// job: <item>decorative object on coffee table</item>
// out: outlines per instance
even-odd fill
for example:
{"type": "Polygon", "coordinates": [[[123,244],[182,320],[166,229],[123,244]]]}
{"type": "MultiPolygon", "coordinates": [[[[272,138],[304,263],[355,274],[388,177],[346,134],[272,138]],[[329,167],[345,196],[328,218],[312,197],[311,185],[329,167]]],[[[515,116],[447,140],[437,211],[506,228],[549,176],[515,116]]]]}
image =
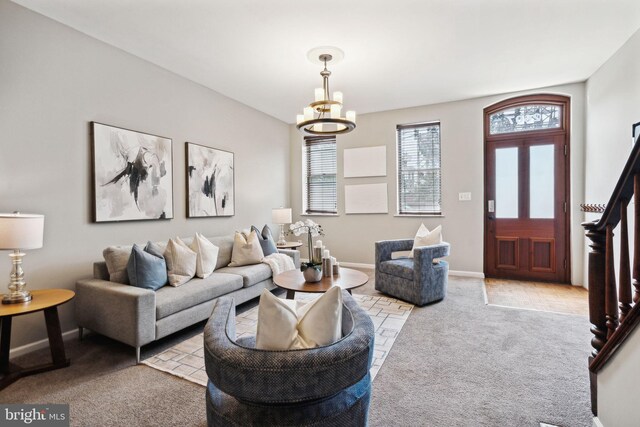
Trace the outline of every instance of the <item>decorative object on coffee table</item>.
{"type": "Polygon", "coordinates": [[[296,270],[292,270],[276,275],[273,279],[274,284],[281,288],[287,290],[287,299],[294,299],[295,292],[314,293],[324,293],[329,289],[336,286],[340,287],[350,293],[354,289],[364,285],[368,282],[369,278],[366,274],[360,271],[348,268],[342,267],[339,275],[334,275],[327,277],[321,277],[319,281],[313,282],[306,281],[304,274],[296,270]]]}
{"type": "Polygon", "coordinates": [[[172,139],[92,122],[94,193],[94,222],[167,219],[173,218],[172,139]]]}
{"type": "Polygon", "coordinates": [[[234,168],[234,153],[187,142],[186,146],[187,200],[187,214],[188,218],[199,217],[208,217],[231,216],[235,215],[234,168]]]}
{"type": "Polygon", "coordinates": [[[22,260],[25,254],[22,250],[27,249],[35,249],[43,247],[43,238],[44,216],[35,214],[22,214],[15,212],[8,214],[0,214],[0,250],[10,250],[14,251],[10,255],[13,267],[10,276],[10,282],[8,286],[9,293],[4,295],[2,301],[3,304],[20,303],[28,302],[32,299],[32,295],[26,288],[26,283],[24,280],[24,272],[22,268],[22,260]]]}
{"type": "Polygon", "coordinates": [[[299,236],[305,233],[307,234],[307,247],[309,260],[301,264],[301,269],[307,282],[319,282],[322,278],[322,264],[313,259],[313,238],[324,234],[321,226],[310,219],[303,221],[299,221],[290,225],[290,230],[294,235],[299,236]]]}
{"type": "Polygon", "coordinates": [[[272,223],[280,225],[280,234],[276,245],[283,245],[287,243],[285,238],[284,225],[291,224],[292,220],[292,212],[291,208],[285,208],[281,207],[272,209],[272,223]]]}

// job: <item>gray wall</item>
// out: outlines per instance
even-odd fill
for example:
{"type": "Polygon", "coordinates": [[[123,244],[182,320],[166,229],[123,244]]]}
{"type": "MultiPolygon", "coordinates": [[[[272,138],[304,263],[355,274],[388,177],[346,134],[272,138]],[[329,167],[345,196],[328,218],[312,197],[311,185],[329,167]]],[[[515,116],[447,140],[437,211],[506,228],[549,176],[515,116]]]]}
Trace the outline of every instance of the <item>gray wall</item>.
{"type": "MultiPolygon", "coordinates": [[[[532,93],[553,93],[571,96],[571,183],[572,283],[582,284],[583,234],[580,224],[583,217],[578,205],[583,199],[584,153],[584,83],[573,84],[447,103],[361,115],[357,118],[357,129],[351,133],[337,136],[338,161],[338,216],[312,216],[314,220],[322,225],[327,235],[322,239],[339,261],[370,264],[374,263],[374,242],[378,240],[413,237],[422,221],[430,229],[442,223],[444,239],[452,244],[450,263],[451,270],[479,273],[483,272],[483,195],[484,187],[483,166],[483,108],[507,98],[532,93]],[[440,121],[442,152],[442,217],[397,217],[396,160],[396,125],[426,121],[440,121]],[[387,182],[389,214],[349,215],[344,214],[344,185],[387,182]],[[343,178],[343,149],[381,145],[387,146],[387,176],[375,178],[343,178]],[[458,192],[472,192],[472,201],[458,201],[458,192]]],[[[294,213],[302,213],[302,185],[301,150],[303,138],[295,126],[291,126],[291,200],[294,213]]]]}
{"type": "MultiPolygon", "coordinates": [[[[631,126],[640,120],[640,31],[638,31],[595,73],[589,78],[586,85],[587,103],[586,143],[587,149],[585,168],[587,172],[585,179],[585,200],[590,203],[607,203],[632,148],[631,139],[631,126]]],[[[640,380],[640,331],[635,330],[620,350],[598,376],[598,417],[604,426],[628,426],[637,425],[637,416],[630,410],[636,403],[632,390],[637,389],[637,385],[640,380]]],[[[614,253],[619,254],[618,230],[615,230],[614,253]]],[[[633,230],[633,203],[629,207],[630,230],[633,230]]],[[[588,214],[587,219],[592,220],[597,219],[600,215],[588,214]]]]}
{"type": "MultiPolygon", "coordinates": [[[[30,289],[57,288],[75,289],[75,280],[91,275],[92,262],[102,258],[102,249],[108,245],[166,239],[175,235],[186,236],[198,231],[208,235],[226,234],[253,224],[260,225],[271,221],[271,208],[289,203],[289,136],[286,124],[131,55],[5,0],[0,0],[0,157],[0,212],[17,211],[45,214],[45,240],[43,249],[29,251],[25,259],[26,280],[30,289]],[[91,189],[89,124],[90,120],[173,138],[173,176],[174,216],[173,220],[99,224],[91,223],[91,189]],[[230,218],[186,219],[184,141],[193,142],[235,152],[236,215],[230,218]]],[[[12,348],[46,337],[43,317],[40,313],[15,319],[12,348]]],[[[8,252],[0,252],[0,284],[3,292],[9,279],[10,267],[8,252]]],[[[60,307],[63,331],[74,329],[73,302],[60,307]]]]}

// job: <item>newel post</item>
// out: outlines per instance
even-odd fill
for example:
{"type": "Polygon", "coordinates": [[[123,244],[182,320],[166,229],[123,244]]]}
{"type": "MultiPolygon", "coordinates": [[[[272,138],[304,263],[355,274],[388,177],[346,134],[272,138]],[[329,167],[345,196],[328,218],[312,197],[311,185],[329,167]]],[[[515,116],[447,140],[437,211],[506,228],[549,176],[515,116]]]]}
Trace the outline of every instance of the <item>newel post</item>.
{"type": "Polygon", "coordinates": [[[591,342],[593,348],[592,355],[594,358],[607,341],[607,325],[605,301],[606,299],[606,247],[606,234],[605,230],[595,230],[595,222],[583,223],[583,225],[586,230],[586,235],[591,241],[590,246],[591,250],[588,257],[589,317],[592,324],[591,332],[594,336],[591,342]]]}

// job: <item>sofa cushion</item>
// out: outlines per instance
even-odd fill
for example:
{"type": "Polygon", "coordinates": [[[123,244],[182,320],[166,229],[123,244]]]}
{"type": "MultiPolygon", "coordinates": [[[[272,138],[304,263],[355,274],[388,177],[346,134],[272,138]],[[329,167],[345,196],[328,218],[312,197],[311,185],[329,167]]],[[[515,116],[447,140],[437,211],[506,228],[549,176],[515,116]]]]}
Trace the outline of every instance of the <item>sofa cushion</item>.
{"type": "Polygon", "coordinates": [[[215,269],[226,267],[231,261],[232,251],[234,240],[234,235],[225,235],[227,236],[206,237],[209,241],[219,248],[217,261],[215,269]]]}
{"type": "Polygon", "coordinates": [[[193,251],[197,253],[196,272],[196,276],[200,278],[206,278],[213,272],[216,266],[218,256],[219,248],[199,233],[196,233],[190,246],[193,251]]]}
{"type": "Polygon", "coordinates": [[[413,259],[409,258],[400,258],[381,262],[379,267],[381,272],[395,276],[401,277],[409,280],[413,280],[414,276],[414,263],[413,259]]]}
{"type": "Polygon", "coordinates": [[[131,254],[132,246],[111,246],[104,249],[103,254],[109,274],[109,280],[113,282],[124,284],[129,284],[129,280],[127,270],[127,265],[131,254]]]}
{"type": "Polygon", "coordinates": [[[150,253],[145,249],[140,248],[138,245],[134,244],[132,250],[130,258],[127,267],[127,271],[129,279],[131,285],[156,291],[167,284],[167,272],[166,263],[164,257],[150,253]]]}
{"type": "Polygon", "coordinates": [[[243,286],[248,287],[252,286],[264,280],[268,279],[273,275],[270,268],[267,264],[259,263],[261,264],[256,264],[239,267],[226,267],[216,271],[216,272],[234,274],[241,276],[243,280],[243,286]]]}
{"type": "Polygon", "coordinates": [[[234,242],[231,262],[228,266],[236,267],[256,264],[260,263],[264,256],[257,235],[256,231],[251,231],[248,235],[244,233],[236,232],[234,236],[234,242]]]}
{"type": "Polygon", "coordinates": [[[255,231],[261,246],[263,253],[265,257],[274,253],[278,252],[275,241],[274,240],[270,228],[265,224],[261,232],[256,226],[251,226],[251,231],[255,231]]]}
{"type": "Polygon", "coordinates": [[[178,237],[174,239],[170,239],[167,245],[164,255],[166,261],[168,272],[168,279],[171,286],[177,287],[186,283],[194,277],[196,273],[197,253],[190,248],[178,237]]]}
{"type": "Polygon", "coordinates": [[[195,278],[184,284],[178,287],[165,286],[156,292],[156,320],[160,319],[231,292],[242,288],[242,277],[236,275],[215,272],[204,279],[195,278]]]}

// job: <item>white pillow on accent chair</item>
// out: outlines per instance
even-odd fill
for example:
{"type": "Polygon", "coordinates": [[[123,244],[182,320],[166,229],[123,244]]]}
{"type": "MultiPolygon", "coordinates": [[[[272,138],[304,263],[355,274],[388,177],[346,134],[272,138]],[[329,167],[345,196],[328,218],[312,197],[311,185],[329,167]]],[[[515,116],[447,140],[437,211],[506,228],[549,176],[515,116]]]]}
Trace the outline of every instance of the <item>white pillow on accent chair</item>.
{"type": "Polygon", "coordinates": [[[306,304],[301,304],[293,300],[284,300],[275,296],[266,289],[262,291],[259,304],[256,340],[256,348],[267,350],[281,350],[313,348],[332,344],[342,338],[342,297],[341,288],[336,286],[331,288],[320,297],[306,304]]]}
{"type": "Polygon", "coordinates": [[[438,244],[443,242],[442,235],[442,229],[440,224],[430,232],[425,225],[422,223],[414,239],[414,244],[409,257],[413,257],[413,252],[416,248],[424,246],[428,246],[438,244]]]}
{"type": "Polygon", "coordinates": [[[190,248],[197,253],[196,268],[196,276],[200,278],[205,278],[211,275],[215,269],[219,252],[219,248],[208,240],[201,233],[196,233],[191,244],[190,248]]]}

